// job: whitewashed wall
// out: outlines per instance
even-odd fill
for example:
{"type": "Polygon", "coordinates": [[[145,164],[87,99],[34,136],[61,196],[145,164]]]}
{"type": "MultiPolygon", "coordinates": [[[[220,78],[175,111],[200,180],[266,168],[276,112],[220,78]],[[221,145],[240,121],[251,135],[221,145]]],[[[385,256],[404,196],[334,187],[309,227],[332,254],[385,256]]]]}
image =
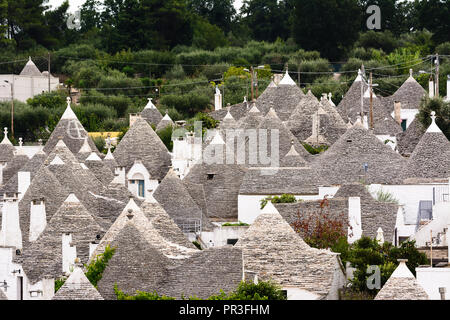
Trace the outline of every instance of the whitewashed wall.
{"type": "MultiPolygon", "coordinates": [[[[407,129],[411,123],[414,119],[416,115],[420,111],[417,109],[403,109],[402,107],[401,112],[401,118],[402,120],[406,119],[407,121],[407,125],[406,123],[407,129]]],[[[391,115],[394,119],[395,118],[395,114],[393,110],[392,112],[391,115]]]]}
{"type": "Polygon", "coordinates": [[[441,298],[439,291],[440,287],[446,287],[446,300],[450,300],[450,268],[416,268],[416,275],[418,283],[420,284],[432,300],[440,300],[441,298]]]}
{"type": "MultiPolygon", "coordinates": [[[[26,102],[26,100],[44,92],[48,92],[48,77],[44,76],[40,77],[35,77],[15,75],[8,74],[6,75],[0,75],[0,101],[7,101],[11,100],[11,86],[3,81],[6,80],[10,83],[14,83],[14,99],[19,101],[26,102]]],[[[59,79],[54,77],[50,77],[50,90],[56,90],[59,84],[59,79]]]]}
{"type": "Polygon", "coordinates": [[[202,242],[206,245],[213,243],[215,247],[219,247],[227,245],[227,239],[239,239],[245,232],[248,228],[248,226],[222,226],[222,223],[213,223],[215,226],[211,232],[202,232],[201,235],[202,242]]]}

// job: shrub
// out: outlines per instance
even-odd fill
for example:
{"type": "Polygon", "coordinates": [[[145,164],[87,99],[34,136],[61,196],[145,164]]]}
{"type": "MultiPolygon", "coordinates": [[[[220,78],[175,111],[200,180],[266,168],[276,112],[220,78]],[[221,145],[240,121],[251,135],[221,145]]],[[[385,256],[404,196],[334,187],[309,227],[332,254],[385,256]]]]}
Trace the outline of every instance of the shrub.
{"type": "Polygon", "coordinates": [[[66,105],[66,101],[67,93],[64,91],[54,91],[50,92],[46,92],[35,96],[31,98],[27,99],[27,104],[33,107],[38,107],[38,106],[50,109],[61,107],[63,107],[66,105]]]}
{"type": "Polygon", "coordinates": [[[168,70],[164,76],[165,78],[170,80],[173,79],[180,79],[180,80],[184,79],[186,75],[185,74],[183,67],[180,65],[174,65],[169,71],[168,70]]]}
{"type": "Polygon", "coordinates": [[[294,195],[290,194],[284,194],[280,196],[273,196],[275,197],[270,196],[260,200],[261,206],[260,208],[263,209],[270,200],[273,203],[293,203],[297,202],[297,200],[294,195]]]}
{"type": "Polygon", "coordinates": [[[175,300],[175,298],[169,297],[163,295],[163,296],[158,295],[155,290],[153,293],[150,293],[137,290],[135,295],[128,295],[124,293],[120,290],[118,289],[117,282],[114,286],[114,291],[117,297],[117,300],[175,300]]]}
{"type": "Polygon", "coordinates": [[[86,276],[93,286],[97,288],[98,281],[100,281],[102,277],[103,273],[107,266],[108,262],[114,254],[116,249],[115,247],[112,248],[108,245],[107,245],[104,252],[96,256],[95,260],[92,260],[90,264],[85,266],[87,269],[86,276]]]}

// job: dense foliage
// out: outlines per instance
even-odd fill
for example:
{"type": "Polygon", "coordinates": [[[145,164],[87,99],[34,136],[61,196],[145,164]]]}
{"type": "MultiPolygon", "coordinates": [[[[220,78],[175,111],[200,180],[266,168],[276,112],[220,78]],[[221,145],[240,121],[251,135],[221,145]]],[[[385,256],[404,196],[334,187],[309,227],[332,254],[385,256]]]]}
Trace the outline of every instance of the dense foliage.
{"type": "Polygon", "coordinates": [[[423,99],[423,100],[419,110],[419,114],[417,116],[418,119],[423,128],[428,128],[431,123],[431,112],[434,111],[436,118],[436,123],[441,130],[446,135],[447,139],[450,139],[450,102],[446,102],[441,98],[437,98],[431,99],[427,97],[423,99]]]}
{"type": "Polygon", "coordinates": [[[97,287],[97,284],[100,280],[107,265],[109,260],[111,259],[115,252],[115,247],[111,248],[108,244],[103,253],[98,255],[95,259],[91,261],[89,265],[85,266],[87,270],[85,275],[94,287],[97,287]]]}
{"type": "Polygon", "coordinates": [[[263,209],[269,201],[273,203],[293,203],[297,202],[297,200],[294,195],[290,194],[284,194],[280,196],[269,196],[265,198],[260,200],[260,204],[261,204],[260,208],[263,209]]]}
{"type": "MultiPolygon", "coordinates": [[[[250,101],[251,89],[250,74],[244,70],[264,64],[264,69],[256,71],[255,97],[261,94],[271,80],[272,74],[282,72],[288,67],[291,77],[305,89],[311,89],[317,98],[323,93],[332,93],[334,102],[338,104],[354,79],[357,70],[363,63],[367,72],[373,69],[376,95],[391,95],[407,79],[410,67],[415,73],[416,79],[427,89],[429,74],[417,75],[420,70],[430,72],[430,61],[420,59],[437,52],[442,55],[440,86],[441,94],[445,93],[446,75],[450,73],[449,2],[436,0],[407,2],[398,0],[341,0],[335,1],[297,0],[245,0],[240,10],[234,9],[232,0],[108,0],[104,1],[88,0],[81,6],[80,25],[74,23],[66,1],[59,7],[49,8],[45,0],[0,0],[0,72],[18,74],[30,55],[40,71],[46,70],[49,56],[52,74],[59,76],[67,87],[57,93],[39,95],[28,101],[28,106],[15,101],[15,136],[24,138],[25,142],[47,139],[63,111],[69,87],[81,91],[80,104],[74,110],[88,131],[123,131],[128,125],[128,114],[140,112],[147,102],[146,98],[151,97],[163,115],[167,111],[172,120],[191,119],[199,112],[204,113],[214,109],[214,94],[216,85],[223,95],[223,105],[241,103],[246,95],[250,101]],[[377,4],[382,8],[382,30],[367,30],[366,21],[369,15],[365,10],[369,4],[377,4]],[[332,74],[340,70],[339,77],[332,74]]],[[[11,122],[10,103],[2,102],[0,106],[0,125],[9,127],[11,122]]],[[[313,153],[322,151],[308,148],[313,153]]]]}
{"type": "MultiPolygon", "coordinates": [[[[246,281],[242,281],[239,285],[237,289],[227,294],[222,291],[217,295],[214,295],[205,300],[286,300],[286,297],[281,290],[280,286],[270,281],[259,281],[256,285],[254,282],[246,281]]],[[[119,290],[115,283],[114,290],[118,300],[174,300],[174,297],[161,296],[156,292],[150,292],[137,291],[135,295],[128,295],[119,290]]],[[[194,296],[187,298],[182,295],[181,299],[186,300],[202,300],[194,296]]]]}

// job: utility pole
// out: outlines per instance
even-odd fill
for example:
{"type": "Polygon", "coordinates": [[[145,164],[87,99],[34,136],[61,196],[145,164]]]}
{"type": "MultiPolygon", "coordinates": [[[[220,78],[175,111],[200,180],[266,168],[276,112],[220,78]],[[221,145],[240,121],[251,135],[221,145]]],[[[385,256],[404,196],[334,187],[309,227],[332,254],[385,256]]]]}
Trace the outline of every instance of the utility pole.
{"type": "Polygon", "coordinates": [[[51,60],[50,52],[48,52],[48,91],[50,94],[51,89],[50,80],[51,75],[50,77],[51,68],[50,70],[51,64],[50,58],[51,60]]]}
{"type": "Polygon", "coordinates": [[[258,97],[258,82],[257,73],[256,71],[254,76],[255,80],[256,94],[256,100],[258,97]]]}
{"type": "Polygon", "coordinates": [[[370,90],[370,129],[373,129],[373,95],[372,78],[372,72],[370,72],[370,78],[369,82],[370,90]]]}
{"type": "Polygon", "coordinates": [[[439,56],[436,52],[436,58],[435,63],[436,67],[435,86],[435,96],[438,97],[439,97],[439,56]]]}
{"type": "Polygon", "coordinates": [[[14,74],[13,76],[13,82],[9,85],[11,85],[11,134],[13,140],[14,138],[14,74]]]}
{"type": "Polygon", "coordinates": [[[363,75],[362,71],[359,71],[359,74],[361,78],[360,84],[361,82],[361,100],[360,98],[361,105],[361,109],[360,113],[361,119],[361,123],[364,123],[364,103],[363,99],[364,93],[364,82],[363,75]]]}
{"type": "Polygon", "coordinates": [[[251,98],[253,102],[254,100],[254,84],[253,80],[254,82],[253,75],[254,75],[253,72],[254,72],[253,70],[253,66],[250,67],[251,81],[251,98]]]}

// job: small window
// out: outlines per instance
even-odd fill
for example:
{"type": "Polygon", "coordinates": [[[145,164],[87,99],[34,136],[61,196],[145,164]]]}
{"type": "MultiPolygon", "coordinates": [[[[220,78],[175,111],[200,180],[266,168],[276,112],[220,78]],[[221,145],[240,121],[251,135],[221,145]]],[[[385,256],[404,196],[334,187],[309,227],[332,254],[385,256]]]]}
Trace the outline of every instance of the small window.
{"type": "Polygon", "coordinates": [[[214,178],[214,174],[207,174],[207,180],[212,180],[214,178]]]}
{"type": "Polygon", "coordinates": [[[233,245],[233,246],[237,243],[238,239],[227,239],[227,245],[233,245]]]}
{"type": "Polygon", "coordinates": [[[347,139],[346,141],[349,143],[353,142],[352,141],[352,139],[347,139]]]}

